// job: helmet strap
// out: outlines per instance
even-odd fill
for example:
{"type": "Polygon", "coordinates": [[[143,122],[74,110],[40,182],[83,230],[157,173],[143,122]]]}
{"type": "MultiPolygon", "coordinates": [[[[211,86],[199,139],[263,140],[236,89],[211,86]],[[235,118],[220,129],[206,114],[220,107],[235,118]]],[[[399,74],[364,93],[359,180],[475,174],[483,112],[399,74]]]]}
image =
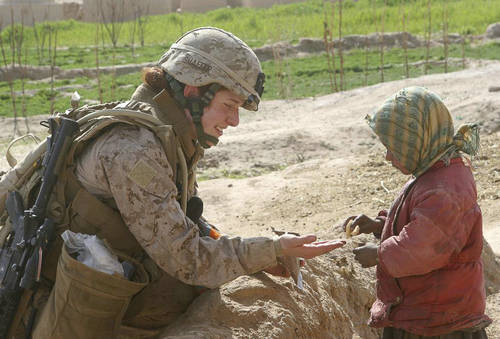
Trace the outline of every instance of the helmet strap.
{"type": "Polygon", "coordinates": [[[208,106],[213,99],[216,93],[222,86],[214,82],[201,97],[184,97],[184,91],[185,85],[183,84],[167,73],[165,73],[167,81],[173,93],[175,99],[181,106],[189,111],[192,117],[196,130],[198,141],[203,148],[208,148],[212,145],[216,145],[219,140],[215,137],[206,133],[203,128],[201,120],[204,108],[208,106]]]}

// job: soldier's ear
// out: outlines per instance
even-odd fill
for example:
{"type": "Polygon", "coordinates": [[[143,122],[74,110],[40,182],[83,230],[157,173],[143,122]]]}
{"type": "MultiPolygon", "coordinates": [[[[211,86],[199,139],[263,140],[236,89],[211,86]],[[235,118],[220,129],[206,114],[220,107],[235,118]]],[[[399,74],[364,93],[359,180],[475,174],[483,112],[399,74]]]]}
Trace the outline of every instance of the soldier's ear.
{"type": "Polygon", "coordinates": [[[186,85],[184,88],[184,97],[198,97],[200,96],[200,92],[199,88],[194,86],[186,85]]]}

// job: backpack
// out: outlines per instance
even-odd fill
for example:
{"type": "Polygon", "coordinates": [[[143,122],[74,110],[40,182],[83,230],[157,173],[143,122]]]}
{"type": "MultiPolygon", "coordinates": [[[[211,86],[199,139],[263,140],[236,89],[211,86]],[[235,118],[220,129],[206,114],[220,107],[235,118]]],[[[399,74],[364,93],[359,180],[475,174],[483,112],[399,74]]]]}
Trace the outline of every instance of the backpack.
{"type": "MultiPolygon", "coordinates": [[[[86,106],[68,110],[63,113],[56,114],[56,118],[60,117],[69,118],[77,121],[80,129],[76,135],[66,157],[65,165],[73,161],[74,157],[85,146],[87,141],[97,136],[109,127],[116,124],[128,124],[143,127],[152,131],[158,138],[164,150],[177,182],[180,192],[179,201],[183,211],[186,212],[187,198],[189,187],[194,186],[194,172],[188,177],[187,163],[179,142],[171,125],[166,125],[151,114],[151,106],[134,100],[124,102],[116,102],[99,105],[86,106]]],[[[23,136],[13,141],[7,149],[6,157],[12,168],[2,175],[0,179],[0,249],[4,246],[6,240],[13,229],[6,208],[6,202],[9,192],[16,190],[20,196],[24,206],[29,209],[38,193],[44,168],[42,164],[47,148],[47,140],[39,144],[33,149],[19,162],[10,154],[10,147],[23,136]]],[[[28,306],[20,301],[15,312],[16,316],[9,326],[12,331],[16,329],[20,320],[17,315],[23,314],[28,306]]],[[[47,206],[47,215],[53,206],[47,206]]]]}

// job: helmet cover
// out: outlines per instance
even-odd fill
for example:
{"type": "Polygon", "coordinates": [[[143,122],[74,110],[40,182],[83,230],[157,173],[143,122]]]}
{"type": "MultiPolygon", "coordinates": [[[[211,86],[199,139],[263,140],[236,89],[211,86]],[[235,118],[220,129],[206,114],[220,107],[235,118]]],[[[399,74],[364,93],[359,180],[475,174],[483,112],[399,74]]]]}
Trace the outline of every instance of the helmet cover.
{"type": "Polygon", "coordinates": [[[243,108],[256,111],[263,91],[264,75],[259,61],[253,50],[241,40],[232,34],[221,29],[212,27],[202,27],[190,31],[181,36],[160,59],[159,66],[166,72],[182,83],[192,86],[199,87],[214,83],[218,83],[239,96],[244,101],[243,108]]]}

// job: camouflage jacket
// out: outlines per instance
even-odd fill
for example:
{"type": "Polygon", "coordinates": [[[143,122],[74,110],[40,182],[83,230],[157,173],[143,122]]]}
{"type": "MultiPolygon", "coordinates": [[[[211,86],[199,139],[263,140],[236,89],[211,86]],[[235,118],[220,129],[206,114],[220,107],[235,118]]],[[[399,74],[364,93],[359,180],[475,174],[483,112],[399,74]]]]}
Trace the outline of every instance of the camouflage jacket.
{"type": "MultiPolygon", "coordinates": [[[[185,216],[177,200],[177,189],[172,169],[160,143],[151,130],[135,126],[117,126],[110,129],[87,147],[77,160],[75,173],[77,178],[86,190],[103,200],[113,200],[125,223],[140,245],[159,267],[173,277],[191,285],[200,285],[213,288],[242,275],[254,273],[277,264],[275,247],[272,239],[263,237],[245,238],[224,236],[216,240],[206,237],[200,237],[198,226],[185,216]]],[[[171,116],[153,103],[153,114],[164,120],[178,121],[183,119],[178,116],[171,116]]],[[[132,98],[148,102],[146,85],[141,85],[132,98]]],[[[192,163],[193,152],[185,146],[190,143],[181,138],[182,148],[188,161],[192,163]]],[[[186,136],[190,136],[189,131],[184,131],[186,136]]]]}

